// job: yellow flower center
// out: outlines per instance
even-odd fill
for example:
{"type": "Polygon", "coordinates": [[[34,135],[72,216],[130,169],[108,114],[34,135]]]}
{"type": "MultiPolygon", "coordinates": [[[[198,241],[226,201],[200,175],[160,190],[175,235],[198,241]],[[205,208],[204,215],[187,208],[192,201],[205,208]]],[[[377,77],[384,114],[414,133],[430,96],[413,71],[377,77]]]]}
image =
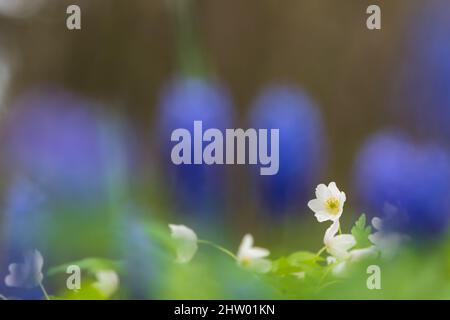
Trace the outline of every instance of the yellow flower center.
{"type": "Polygon", "coordinates": [[[252,261],[251,260],[250,258],[246,257],[244,257],[243,259],[242,257],[241,264],[244,267],[248,267],[250,266],[252,261]]]}
{"type": "Polygon", "coordinates": [[[329,213],[336,215],[339,213],[339,209],[340,205],[339,200],[333,197],[331,198],[330,198],[325,202],[325,206],[329,213]]]}

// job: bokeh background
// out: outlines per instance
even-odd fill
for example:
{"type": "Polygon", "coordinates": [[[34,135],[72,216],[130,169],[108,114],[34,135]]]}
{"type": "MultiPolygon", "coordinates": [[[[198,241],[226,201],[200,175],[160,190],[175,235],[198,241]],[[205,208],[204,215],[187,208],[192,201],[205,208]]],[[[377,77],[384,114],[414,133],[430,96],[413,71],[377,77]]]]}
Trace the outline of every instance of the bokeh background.
{"type": "Polygon", "coordinates": [[[348,228],[360,213],[387,218],[392,229],[410,234],[421,246],[430,247],[443,243],[450,214],[450,41],[449,1],[275,0],[224,1],[214,0],[134,0],[128,1],[0,0],[0,170],[1,174],[0,247],[0,274],[6,273],[8,263],[19,258],[25,248],[39,248],[47,259],[46,264],[58,264],[92,255],[132,261],[132,271],[125,272],[128,291],[121,297],[237,297],[257,297],[256,293],[214,282],[213,288],[179,291],[159,272],[156,250],[144,236],[147,223],[181,223],[194,227],[203,237],[237,246],[244,232],[252,232],[262,246],[270,247],[274,255],[301,248],[317,250],[324,234],[306,205],[318,183],[335,181],[347,195],[343,224],[348,228]],[[280,128],[280,173],[274,177],[261,177],[252,166],[174,166],[170,160],[170,132],[179,127],[191,128],[194,120],[203,120],[205,126],[220,128],[280,128]],[[366,29],[366,7],[377,3],[382,9],[382,30],[366,29]],[[81,6],[82,30],[66,29],[66,7],[72,3],[81,6]]]}

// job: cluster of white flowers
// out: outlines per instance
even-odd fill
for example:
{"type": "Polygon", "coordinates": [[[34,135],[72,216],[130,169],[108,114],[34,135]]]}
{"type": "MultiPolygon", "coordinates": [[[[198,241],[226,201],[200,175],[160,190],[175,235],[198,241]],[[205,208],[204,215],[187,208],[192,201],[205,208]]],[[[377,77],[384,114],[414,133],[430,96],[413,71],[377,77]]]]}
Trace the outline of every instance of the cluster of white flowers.
{"type": "MultiPolygon", "coordinates": [[[[252,234],[246,234],[243,238],[236,255],[234,256],[237,262],[241,267],[260,273],[265,273],[271,270],[272,265],[270,260],[266,259],[270,253],[267,249],[253,246],[254,240],[252,234]]],[[[198,239],[196,233],[191,229],[183,225],[176,225],[170,224],[169,227],[171,230],[171,236],[176,243],[176,261],[180,263],[187,263],[192,260],[198,248],[198,239]]]]}
{"type": "MultiPolygon", "coordinates": [[[[354,248],[357,242],[353,234],[342,234],[340,230],[340,217],[342,216],[346,197],[345,193],[339,190],[335,182],[331,182],[327,185],[323,184],[318,185],[315,191],[316,198],[308,202],[308,207],[313,211],[318,222],[332,221],[331,225],[326,231],[323,240],[326,250],[329,255],[326,259],[327,263],[332,266],[332,273],[336,275],[342,275],[345,271],[348,264],[362,260],[371,257],[376,257],[380,253],[385,256],[391,255],[393,247],[398,247],[401,239],[395,234],[388,235],[382,229],[382,220],[376,217],[372,219],[372,226],[378,231],[373,234],[369,235],[368,239],[372,244],[365,248],[354,248]]],[[[254,241],[251,234],[244,235],[244,237],[235,256],[232,254],[240,266],[262,274],[271,271],[272,264],[270,260],[266,259],[269,255],[269,250],[253,246],[254,241]]],[[[169,225],[172,233],[172,238],[177,242],[177,261],[181,263],[187,263],[193,258],[198,248],[198,239],[196,233],[189,228],[183,225],[169,225]]],[[[305,273],[300,272],[302,279],[305,273]]]]}
{"type": "Polygon", "coordinates": [[[340,234],[340,219],[346,199],[346,195],[338,189],[335,182],[331,182],[328,186],[321,184],[316,187],[316,199],[309,201],[308,206],[314,212],[318,222],[332,221],[331,225],[326,231],[324,237],[324,242],[327,252],[331,255],[327,259],[328,264],[333,264],[333,274],[338,275],[343,274],[348,264],[365,258],[377,256],[380,251],[383,256],[391,256],[400,244],[401,239],[399,235],[395,234],[388,234],[382,231],[382,220],[376,217],[372,219],[372,225],[378,231],[368,237],[372,245],[366,248],[352,249],[356,244],[356,238],[351,234],[340,234]]]}

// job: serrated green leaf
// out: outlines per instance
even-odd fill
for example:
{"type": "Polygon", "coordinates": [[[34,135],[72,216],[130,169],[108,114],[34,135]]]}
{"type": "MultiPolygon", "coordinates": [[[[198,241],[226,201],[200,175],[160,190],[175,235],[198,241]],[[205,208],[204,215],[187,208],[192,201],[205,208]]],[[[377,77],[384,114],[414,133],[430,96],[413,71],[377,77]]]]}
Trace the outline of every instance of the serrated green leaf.
{"type": "Polygon", "coordinates": [[[372,229],[371,226],[366,226],[366,217],[364,213],[363,213],[355,223],[355,224],[352,229],[351,232],[354,237],[356,241],[355,249],[358,248],[365,248],[371,246],[372,244],[368,238],[371,233],[372,229]]]}

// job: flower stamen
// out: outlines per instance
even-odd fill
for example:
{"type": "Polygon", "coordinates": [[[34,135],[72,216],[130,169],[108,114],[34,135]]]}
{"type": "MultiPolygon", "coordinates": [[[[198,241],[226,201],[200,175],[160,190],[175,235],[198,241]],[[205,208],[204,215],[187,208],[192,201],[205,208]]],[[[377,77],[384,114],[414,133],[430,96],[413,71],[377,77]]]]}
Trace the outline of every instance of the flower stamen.
{"type": "Polygon", "coordinates": [[[328,212],[334,215],[336,215],[339,213],[339,209],[340,205],[339,200],[336,198],[332,197],[328,199],[327,199],[325,203],[325,206],[328,212]]]}

